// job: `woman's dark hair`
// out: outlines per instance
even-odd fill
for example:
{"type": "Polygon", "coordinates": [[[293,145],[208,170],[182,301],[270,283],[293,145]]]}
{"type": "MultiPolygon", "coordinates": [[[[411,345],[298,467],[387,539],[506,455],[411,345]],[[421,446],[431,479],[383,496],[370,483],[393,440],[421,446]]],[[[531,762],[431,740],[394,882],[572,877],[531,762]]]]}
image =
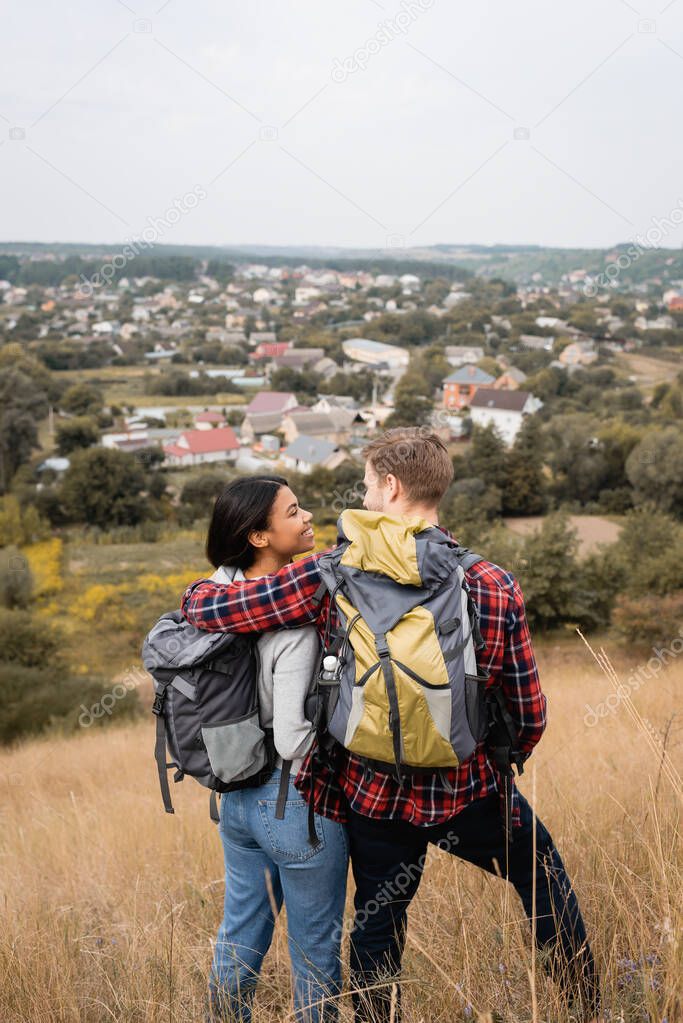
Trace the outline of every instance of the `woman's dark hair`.
{"type": "Polygon", "coordinates": [[[286,478],[276,475],[263,475],[238,478],[226,486],[215,502],[206,542],[207,559],[217,568],[222,565],[233,566],[243,569],[249,568],[254,562],[255,550],[248,540],[250,532],[268,529],[273,504],[281,487],[288,485],[286,478]]]}

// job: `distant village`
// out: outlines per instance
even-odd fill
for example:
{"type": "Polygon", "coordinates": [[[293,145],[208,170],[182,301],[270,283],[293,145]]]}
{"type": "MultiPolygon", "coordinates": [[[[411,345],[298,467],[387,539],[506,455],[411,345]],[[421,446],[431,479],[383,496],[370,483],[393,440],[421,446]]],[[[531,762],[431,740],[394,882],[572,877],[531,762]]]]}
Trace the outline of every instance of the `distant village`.
{"type": "MultiPolygon", "coordinates": [[[[622,352],[634,352],[659,331],[674,331],[683,306],[683,288],[669,288],[654,303],[651,294],[601,295],[589,304],[581,295],[582,271],[567,274],[559,288],[532,282],[496,291],[476,279],[450,280],[427,275],[242,263],[235,265],[225,281],[205,263],[192,281],[167,281],[152,275],[135,276],[135,260],[127,273],[99,290],[86,287],[83,278],[68,278],[56,285],[20,284],[0,279],[0,329],[4,343],[21,338],[51,368],[126,367],[147,367],[146,380],[161,380],[148,393],[169,395],[163,404],[140,397],[111,408],[111,425],[100,431],[99,444],[129,452],[157,445],[169,469],[228,462],[244,473],[275,466],[308,474],[317,467],[333,469],[358,454],[370,435],[395,421],[402,377],[410,373],[417,352],[436,353],[444,372],[424,397],[430,407],[426,419],[449,444],[468,439],[473,427],[493,425],[506,445],[512,445],[525,417],[537,415],[545,403],[528,382],[542,368],[570,375],[622,352]],[[211,381],[211,398],[196,402],[191,382],[211,381]],[[175,376],[189,386],[165,386],[175,376]],[[59,359],[64,350],[72,356],[70,364],[59,359]]],[[[53,454],[42,465],[60,475],[69,465],[68,455],[53,454]]],[[[70,413],[60,409],[51,420],[68,418],[70,413]]]]}

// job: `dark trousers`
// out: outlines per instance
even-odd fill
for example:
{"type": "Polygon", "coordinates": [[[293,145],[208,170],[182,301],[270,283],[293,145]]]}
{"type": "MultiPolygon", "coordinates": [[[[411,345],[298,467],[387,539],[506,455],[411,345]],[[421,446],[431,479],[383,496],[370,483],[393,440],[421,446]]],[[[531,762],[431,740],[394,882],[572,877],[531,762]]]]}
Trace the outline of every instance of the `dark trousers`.
{"type": "MultiPolygon", "coordinates": [[[[354,927],[351,936],[351,977],[356,1023],[384,1023],[392,1018],[392,982],[399,978],[406,933],[408,907],[420,884],[429,841],[491,873],[499,873],[514,885],[530,920],[534,909],[533,816],[530,805],[520,794],[522,828],[514,828],[514,842],[506,849],[498,795],[493,795],[476,800],[447,822],[426,828],[388,819],[377,820],[351,812],[348,826],[352,864],[356,887],[354,927]]],[[[535,929],[537,946],[544,952],[544,962],[552,977],[564,988],[577,1009],[589,1019],[598,1012],[598,987],[595,967],[577,900],[561,859],[545,826],[536,818],[535,929]]],[[[394,1021],[400,1021],[400,988],[394,987],[394,1021]]]]}

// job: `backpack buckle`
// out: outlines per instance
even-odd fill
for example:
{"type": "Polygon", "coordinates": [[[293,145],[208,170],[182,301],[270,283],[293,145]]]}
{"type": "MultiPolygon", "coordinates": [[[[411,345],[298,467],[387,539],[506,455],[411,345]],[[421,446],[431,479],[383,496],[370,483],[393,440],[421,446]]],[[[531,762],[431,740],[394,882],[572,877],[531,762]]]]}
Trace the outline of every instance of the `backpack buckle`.
{"type": "Polygon", "coordinates": [[[160,716],[163,712],[163,708],[164,702],[165,692],[160,694],[156,694],[153,703],[152,707],[152,711],[155,715],[160,716]]]}
{"type": "Polygon", "coordinates": [[[390,656],[390,653],[387,639],[385,634],[379,634],[374,637],[375,646],[377,654],[380,660],[390,656]]]}

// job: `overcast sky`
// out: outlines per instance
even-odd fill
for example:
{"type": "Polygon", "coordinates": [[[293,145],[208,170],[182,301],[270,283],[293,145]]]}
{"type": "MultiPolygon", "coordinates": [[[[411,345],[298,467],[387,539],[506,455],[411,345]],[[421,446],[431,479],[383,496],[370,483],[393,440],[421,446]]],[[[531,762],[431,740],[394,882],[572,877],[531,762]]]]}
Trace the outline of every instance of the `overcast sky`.
{"type": "MultiPolygon", "coordinates": [[[[437,243],[531,243],[568,246],[606,246],[633,238],[683,203],[681,100],[683,92],[683,0],[523,0],[512,5],[508,0],[297,0],[73,0],[67,4],[36,0],[4,6],[0,44],[0,240],[119,242],[136,236],[179,201],[185,210],[166,227],[156,220],[158,240],[175,243],[393,246],[437,243]]],[[[666,244],[683,244],[681,226],[670,229],[666,244]]]]}

